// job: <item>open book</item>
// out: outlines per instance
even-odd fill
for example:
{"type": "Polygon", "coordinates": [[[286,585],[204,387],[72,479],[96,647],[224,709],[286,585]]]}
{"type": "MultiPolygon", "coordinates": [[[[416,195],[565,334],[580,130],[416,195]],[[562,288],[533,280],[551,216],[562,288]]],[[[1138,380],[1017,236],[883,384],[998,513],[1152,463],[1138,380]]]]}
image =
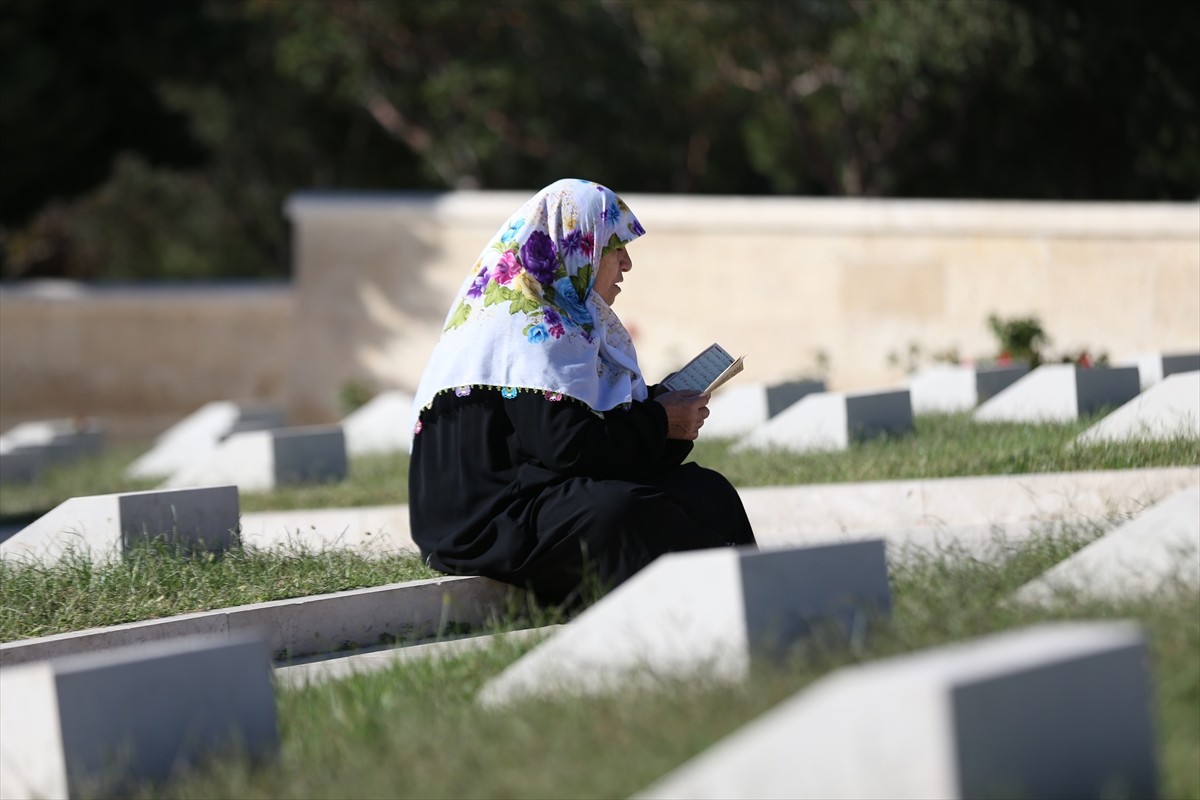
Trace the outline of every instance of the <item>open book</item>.
{"type": "Polygon", "coordinates": [[[719,345],[715,343],[703,351],[677,372],[664,380],[662,385],[673,391],[690,389],[710,394],[730,379],[742,371],[744,355],[735,359],[719,345]]]}

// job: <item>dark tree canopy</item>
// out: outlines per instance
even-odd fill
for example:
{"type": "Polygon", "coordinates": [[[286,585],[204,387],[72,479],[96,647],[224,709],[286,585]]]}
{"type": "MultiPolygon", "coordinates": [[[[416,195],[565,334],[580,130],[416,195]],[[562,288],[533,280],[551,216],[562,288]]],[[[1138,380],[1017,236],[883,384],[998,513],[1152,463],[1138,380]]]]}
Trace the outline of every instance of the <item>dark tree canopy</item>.
{"type": "Polygon", "coordinates": [[[1200,123],[1195,85],[1200,72],[1200,4],[1167,0],[787,0],[338,0],[303,2],[288,0],[0,0],[0,60],[3,64],[0,215],[5,277],[60,275],[83,278],[208,278],[286,275],[287,241],[281,206],[288,193],[306,188],[405,189],[534,189],[564,175],[590,176],[625,191],[852,196],[1158,200],[1195,200],[1200,182],[1200,123]]]}

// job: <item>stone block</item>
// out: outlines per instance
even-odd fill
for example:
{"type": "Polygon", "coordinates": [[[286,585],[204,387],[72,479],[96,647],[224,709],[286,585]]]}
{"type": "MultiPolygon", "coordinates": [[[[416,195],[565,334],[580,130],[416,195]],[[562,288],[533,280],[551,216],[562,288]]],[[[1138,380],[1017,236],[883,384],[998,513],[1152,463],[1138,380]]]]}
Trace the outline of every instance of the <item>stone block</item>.
{"type": "Polygon", "coordinates": [[[189,465],[206,459],[219,443],[234,433],[284,427],[283,409],[267,407],[244,407],[230,401],[214,401],[205,405],[158,436],[153,447],[131,464],[126,473],[130,478],[164,478],[189,465]]]}
{"type": "Polygon", "coordinates": [[[343,480],[347,476],[348,466],[344,435],[341,426],[308,426],[233,434],[221,443],[203,460],[186,466],[162,483],[164,488],[211,485],[218,483],[232,483],[245,492],[264,492],[289,484],[332,482],[343,480]]]}
{"type": "Polygon", "coordinates": [[[93,420],[57,419],[23,423],[13,427],[0,436],[0,456],[19,456],[7,470],[17,476],[28,475],[35,476],[45,467],[61,463],[68,463],[80,458],[98,455],[104,450],[105,434],[103,428],[93,420]],[[29,454],[23,458],[19,454],[29,454]]]}
{"type": "Polygon", "coordinates": [[[279,744],[270,661],[265,643],[254,636],[227,639],[189,637],[0,669],[0,795],[7,798],[106,796],[125,793],[143,781],[163,781],[207,756],[233,750],[257,760],[275,753],[279,744]]]}
{"type": "Polygon", "coordinates": [[[1050,603],[1057,596],[1109,599],[1125,599],[1149,596],[1159,592],[1180,589],[1195,591],[1200,589],[1200,486],[1194,486],[1164,500],[1081,549],[1017,591],[1014,598],[1021,603],[1050,603]]]}
{"type": "Polygon", "coordinates": [[[766,422],[807,395],[827,390],[824,382],[816,380],[803,380],[776,384],[750,384],[730,386],[715,393],[709,403],[710,414],[701,430],[701,434],[707,438],[741,436],[766,422]]]}
{"type": "Polygon", "coordinates": [[[137,544],[148,541],[162,541],[175,544],[185,551],[221,551],[228,548],[239,525],[239,498],[235,486],[212,486],[202,488],[175,490],[157,490],[73,498],[61,504],[0,544],[0,558],[28,560],[51,563],[70,551],[83,553],[98,563],[121,557],[137,544]]]}
{"type": "Polygon", "coordinates": [[[1075,442],[1082,445],[1104,442],[1143,440],[1165,440],[1180,436],[1200,438],[1200,371],[1173,374],[1145,390],[1135,398],[1101,419],[1078,436],[1075,442]]]}
{"type": "Polygon", "coordinates": [[[954,413],[968,411],[990,398],[1029,372],[1027,363],[1009,366],[992,366],[980,367],[960,365],[937,365],[921,371],[909,379],[908,384],[914,414],[937,413],[954,413]]]}
{"type": "Polygon", "coordinates": [[[418,549],[411,536],[408,505],[393,505],[319,509],[302,509],[244,513],[241,519],[241,539],[244,544],[266,549],[300,547],[313,551],[346,548],[364,556],[384,555],[404,551],[415,553],[418,549]]]}
{"type": "Polygon", "coordinates": [[[1185,353],[1165,354],[1158,352],[1150,352],[1141,354],[1121,362],[1120,366],[1133,366],[1138,367],[1141,387],[1144,390],[1170,376],[1182,372],[1200,371],[1200,353],[1185,353]]]}
{"type": "Polygon", "coordinates": [[[347,453],[351,456],[380,453],[409,452],[411,448],[412,428],[410,415],[413,401],[412,395],[402,391],[385,391],[377,395],[360,408],[345,417],[341,424],[345,433],[347,453]]]}
{"type": "Polygon", "coordinates": [[[696,675],[734,681],[744,679],[753,657],[775,656],[818,630],[844,637],[860,637],[874,616],[890,613],[890,593],[883,541],[864,541],[766,552],[729,548],[667,554],[621,585],[483,687],[479,700],[486,705],[501,705],[526,696],[610,692],[630,683],[696,675]]]}
{"type": "Polygon", "coordinates": [[[1022,528],[1052,526],[1106,527],[1113,516],[1134,514],[1184,489],[1200,485],[1200,467],[1183,467],[948,478],[740,488],[739,494],[761,548],[769,549],[877,537],[885,530],[890,557],[896,554],[894,544],[942,543],[938,529],[974,547],[988,545],[989,529],[999,527],[1004,536],[1023,537],[1022,528]]]}
{"type": "Polygon", "coordinates": [[[39,448],[21,449],[0,453],[0,483],[29,483],[38,479],[46,467],[47,461],[47,455],[40,447],[39,448]]]}
{"type": "Polygon", "coordinates": [[[34,638],[0,643],[0,667],[197,633],[220,634],[256,631],[266,636],[272,655],[295,658],[343,650],[348,646],[369,647],[402,638],[410,641],[444,636],[450,629],[486,627],[511,615],[512,608],[521,608],[523,591],[480,576],[438,578],[318,595],[265,602],[34,638]]]}
{"type": "Polygon", "coordinates": [[[1120,622],[1081,622],[1040,625],[837,670],[748,724],[634,796],[641,798],[936,798],[1031,797],[1044,798],[1157,797],[1157,780],[1146,644],[1136,625],[1120,622]]]}
{"type": "Polygon", "coordinates": [[[738,452],[755,449],[782,449],[797,452],[846,449],[851,443],[865,441],[878,436],[906,433],[913,431],[913,414],[909,390],[905,390],[846,394],[821,392],[808,395],[740,440],[734,448],[738,452]]]}
{"type": "Polygon", "coordinates": [[[1105,408],[1120,406],[1136,397],[1140,390],[1138,370],[1132,367],[1102,368],[1084,368],[1071,364],[1052,364],[1040,366],[981,405],[974,413],[974,420],[984,422],[1056,422],[1071,421],[1100,411],[1105,408]]]}

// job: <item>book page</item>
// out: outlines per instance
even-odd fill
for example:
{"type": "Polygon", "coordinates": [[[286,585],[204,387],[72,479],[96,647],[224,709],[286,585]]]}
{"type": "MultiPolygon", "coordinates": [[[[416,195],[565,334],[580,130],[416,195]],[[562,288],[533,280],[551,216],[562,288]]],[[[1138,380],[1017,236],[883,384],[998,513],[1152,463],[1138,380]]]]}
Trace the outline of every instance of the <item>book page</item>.
{"type": "Polygon", "coordinates": [[[689,389],[707,393],[713,391],[742,370],[743,357],[735,359],[718,344],[715,343],[694,358],[676,373],[663,381],[663,385],[670,390],[675,391],[689,389]]]}

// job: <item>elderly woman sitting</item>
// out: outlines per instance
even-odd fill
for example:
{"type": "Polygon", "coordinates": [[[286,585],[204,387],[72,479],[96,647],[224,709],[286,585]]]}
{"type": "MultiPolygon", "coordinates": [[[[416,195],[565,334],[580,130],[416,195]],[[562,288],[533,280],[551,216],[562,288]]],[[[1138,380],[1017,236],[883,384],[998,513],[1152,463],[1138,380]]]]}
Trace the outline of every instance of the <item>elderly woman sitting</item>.
{"type": "Polygon", "coordinates": [[[614,587],[666,552],[753,543],[755,539],[736,490],[721,474],[684,461],[708,413],[705,393],[661,391],[644,383],[630,336],[611,308],[632,265],[626,247],[645,232],[626,204],[604,185],[568,178],[551,184],[523,204],[498,230],[468,274],[448,314],[443,333],[418,387],[410,472],[410,516],[413,536],[428,564],[449,574],[486,576],[531,589],[542,602],[559,603],[578,599],[581,586],[590,575],[604,588],[614,587]]]}

